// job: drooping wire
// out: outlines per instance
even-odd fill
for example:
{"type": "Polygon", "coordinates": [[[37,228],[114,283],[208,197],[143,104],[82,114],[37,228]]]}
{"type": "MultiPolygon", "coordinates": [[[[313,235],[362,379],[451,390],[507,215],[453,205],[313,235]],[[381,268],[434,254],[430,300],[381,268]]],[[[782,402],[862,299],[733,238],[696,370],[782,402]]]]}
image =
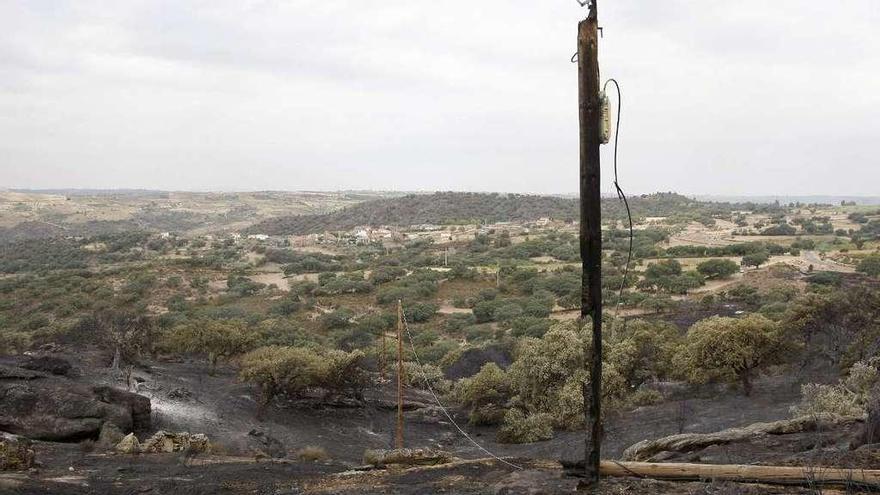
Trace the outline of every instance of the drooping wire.
{"type": "Polygon", "coordinates": [[[481,451],[498,461],[520,470],[524,469],[523,467],[506,460],[496,455],[481,445],[459,426],[447,409],[442,403],[430,383],[430,381],[424,371],[422,363],[415,349],[413,337],[409,329],[405,311],[402,309],[402,318],[407,335],[412,351],[420,372],[427,388],[436,403],[446,417],[457,430],[463,436],[481,451]]]}
{"type": "Polygon", "coordinates": [[[619,183],[618,172],[618,142],[622,102],[621,93],[618,81],[613,78],[609,78],[603,85],[603,91],[604,93],[609,83],[613,83],[615,87],[617,95],[617,111],[614,137],[613,156],[613,168],[614,178],[613,182],[619,199],[623,202],[627,213],[629,232],[629,236],[628,251],[623,275],[615,309],[614,319],[617,320],[626,283],[633,252],[634,232],[632,217],[627,198],[622,188],[619,183]]]}

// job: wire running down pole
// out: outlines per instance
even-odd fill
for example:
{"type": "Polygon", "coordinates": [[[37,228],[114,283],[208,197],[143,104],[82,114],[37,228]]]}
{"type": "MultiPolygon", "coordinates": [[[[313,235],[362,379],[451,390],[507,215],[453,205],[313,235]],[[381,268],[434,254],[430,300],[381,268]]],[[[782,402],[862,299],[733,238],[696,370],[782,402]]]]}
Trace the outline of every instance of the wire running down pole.
{"type": "Polygon", "coordinates": [[[597,0],[590,0],[588,17],[578,24],[577,44],[580,145],[580,251],[582,262],[582,284],[580,325],[584,326],[590,321],[592,333],[592,345],[584,344],[586,356],[585,362],[589,368],[590,383],[582,385],[586,423],[584,487],[596,487],[598,483],[602,434],[601,413],[602,335],[601,259],[600,134],[600,120],[598,46],[597,0]]]}

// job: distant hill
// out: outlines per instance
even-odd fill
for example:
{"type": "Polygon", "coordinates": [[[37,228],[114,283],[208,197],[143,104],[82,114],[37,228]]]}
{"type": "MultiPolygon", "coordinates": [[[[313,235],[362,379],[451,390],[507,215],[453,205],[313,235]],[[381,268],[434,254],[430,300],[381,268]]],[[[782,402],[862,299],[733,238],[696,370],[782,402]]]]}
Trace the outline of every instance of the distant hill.
{"type": "MultiPolygon", "coordinates": [[[[326,231],[349,230],[358,226],[375,226],[384,225],[405,226],[423,224],[485,223],[507,221],[529,221],[544,217],[562,220],[575,220],[579,218],[578,200],[574,198],[547,196],[489,193],[439,192],[432,194],[414,194],[401,197],[367,201],[326,214],[282,216],[262,221],[248,228],[246,233],[261,233],[273,235],[284,235],[317,233],[326,231]]],[[[647,216],[666,216],[697,211],[707,214],[723,213],[729,211],[734,205],[722,203],[702,203],[675,193],[658,193],[630,198],[630,204],[635,218],[647,216]]],[[[625,219],[625,210],[621,202],[615,197],[602,199],[603,214],[606,219],[625,219]]]]}
{"type": "Polygon", "coordinates": [[[734,196],[712,195],[696,195],[696,199],[703,201],[726,202],[732,202],[773,203],[778,202],[781,204],[800,203],[806,205],[813,204],[832,205],[839,205],[841,201],[848,202],[853,202],[859,205],[880,205],[880,197],[876,196],[828,195],[799,195],[759,196],[734,196]]]}
{"type": "Polygon", "coordinates": [[[169,192],[165,191],[142,189],[82,189],[70,188],[68,189],[11,189],[9,191],[28,194],[37,194],[58,195],[70,197],[91,196],[137,197],[146,198],[168,198],[169,192]]]}

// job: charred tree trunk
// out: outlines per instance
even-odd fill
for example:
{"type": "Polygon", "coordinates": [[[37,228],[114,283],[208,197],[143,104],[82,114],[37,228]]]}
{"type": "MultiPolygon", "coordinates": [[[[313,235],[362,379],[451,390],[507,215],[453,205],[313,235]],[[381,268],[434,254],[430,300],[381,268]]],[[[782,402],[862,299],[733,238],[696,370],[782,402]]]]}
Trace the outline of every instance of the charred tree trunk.
{"type": "Polygon", "coordinates": [[[750,397],[753,389],[752,384],[751,375],[750,371],[746,370],[746,371],[741,372],[740,377],[741,384],[743,389],[743,393],[746,397],[750,397]]]}

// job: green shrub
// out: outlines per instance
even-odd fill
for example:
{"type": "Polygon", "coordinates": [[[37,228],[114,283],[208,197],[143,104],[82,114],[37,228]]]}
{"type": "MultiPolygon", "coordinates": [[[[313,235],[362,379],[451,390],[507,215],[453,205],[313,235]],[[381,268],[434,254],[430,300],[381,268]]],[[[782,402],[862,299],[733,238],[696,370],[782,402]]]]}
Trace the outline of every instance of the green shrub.
{"type": "Polygon", "coordinates": [[[407,287],[392,286],[390,287],[385,287],[379,290],[378,290],[376,299],[379,304],[383,304],[395,303],[399,300],[406,301],[417,299],[415,291],[407,287]]]}
{"type": "Polygon", "coordinates": [[[27,350],[30,346],[30,338],[28,334],[24,333],[5,330],[0,332],[0,355],[7,354],[21,353],[27,350]]]}
{"type": "Polygon", "coordinates": [[[627,397],[626,402],[629,407],[642,407],[657,404],[663,401],[664,397],[659,391],[652,389],[640,388],[627,397]]]}
{"type": "Polygon", "coordinates": [[[678,329],[673,324],[639,319],[630,322],[622,328],[614,330],[614,338],[607,343],[607,355],[606,359],[625,382],[628,389],[636,389],[646,382],[653,380],[668,380],[673,373],[676,357],[682,342],[678,329]]]}
{"type": "Polygon", "coordinates": [[[431,303],[414,303],[416,304],[411,304],[405,308],[405,314],[408,321],[418,323],[427,321],[435,315],[438,309],[438,305],[431,303]]]}
{"type": "Polygon", "coordinates": [[[406,275],[406,269],[398,266],[380,266],[373,270],[370,276],[370,280],[377,285],[394,281],[406,275]]]}
{"type": "Polygon", "coordinates": [[[547,291],[540,291],[535,293],[526,300],[522,306],[524,316],[525,315],[540,318],[545,318],[549,317],[555,304],[555,298],[553,294],[547,291]]]}
{"type": "Polygon", "coordinates": [[[356,327],[362,332],[377,335],[384,331],[394,328],[397,318],[395,314],[389,313],[372,313],[363,316],[357,320],[356,327]]]}
{"type": "Polygon", "coordinates": [[[476,319],[472,313],[456,313],[449,316],[445,322],[445,327],[448,332],[457,332],[468,326],[470,326],[476,323],[476,319]]]}
{"type": "Polygon", "coordinates": [[[542,413],[537,413],[527,414],[518,409],[509,409],[504,417],[504,422],[498,432],[497,437],[498,441],[502,443],[530,443],[552,439],[553,435],[553,420],[551,415],[542,413]]]}
{"type": "MultiPolygon", "coordinates": [[[[528,411],[550,414],[556,427],[574,429],[582,427],[584,422],[582,387],[588,380],[585,365],[588,361],[585,352],[589,352],[590,341],[574,320],[555,324],[541,339],[523,338],[518,347],[515,360],[507,371],[512,390],[518,402],[528,411]]],[[[606,412],[619,408],[628,389],[622,376],[609,361],[603,368],[603,399],[606,412]]]]}
{"type": "Polygon", "coordinates": [[[336,348],[348,351],[359,349],[366,349],[372,347],[378,338],[375,334],[363,331],[356,327],[336,330],[330,335],[335,343],[336,348]]]}
{"type": "Polygon", "coordinates": [[[842,277],[841,273],[826,271],[816,272],[805,279],[810,283],[818,285],[829,286],[840,286],[842,282],[842,277]]]}
{"type": "Polygon", "coordinates": [[[423,362],[427,363],[436,364],[440,362],[446,355],[461,347],[458,341],[443,338],[436,341],[429,345],[418,350],[419,355],[423,362]]]}
{"type": "Polygon", "coordinates": [[[504,416],[506,404],[511,396],[511,387],[506,373],[494,363],[490,362],[483,365],[479,372],[472,377],[459,380],[456,384],[454,396],[461,406],[469,410],[469,422],[473,425],[487,425],[500,423],[504,416]]]}
{"type": "Polygon", "coordinates": [[[497,301],[493,299],[494,300],[481,301],[474,305],[473,314],[477,323],[483,323],[490,322],[495,320],[495,311],[499,305],[497,301]]]}
{"type": "Polygon", "coordinates": [[[420,366],[417,362],[407,361],[403,363],[404,367],[404,377],[406,385],[412,387],[425,390],[429,387],[438,393],[444,393],[450,390],[451,386],[451,382],[445,378],[441,369],[437,366],[425,363],[420,366]]]}
{"type": "Polygon", "coordinates": [[[242,357],[240,375],[242,380],[253,383],[259,387],[262,395],[262,403],[267,404],[277,395],[282,394],[294,398],[304,395],[308,390],[318,389],[330,394],[341,394],[359,398],[368,382],[367,377],[363,369],[364,352],[356,351],[349,353],[343,351],[311,349],[292,347],[269,346],[254,350],[242,357]]]}
{"type": "Polygon", "coordinates": [[[483,342],[493,340],[495,337],[495,330],[488,324],[483,324],[481,325],[475,325],[467,328],[465,332],[466,340],[470,343],[483,342]]]}
{"type": "Polygon", "coordinates": [[[253,295],[257,293],[266,287],[266,284],[255,282],[244,276],[231,273],[227,280],[227,288],[230,293],[241,297],[253,295]]]}
{"type": "Polygon", "coordinates": [[[283,346],[306,347],[316,347],[320,344],[327,345],[323,340],[316,340],[321,337],[314,333],[305,331],[300,325],[288,319],[267,319],[259,323],[256,328],[256,331],[259,336],[257,340],[261,346],[283,346]]]}
{"type": "Polygon", "coordinates": [[[514,319],[511,323],[511,335],[518,337],[533,337],[540,338],[547,332],[553,323],[550,319],[527,316],[522,316],[514,319]]]}
{"type": "Polygon", "coordinates": [[[793,406],[791,410],[794,416],[820,416],[825,414],[844,416],[858,416],[865,412],[864,406],[860,404],[856,395],[851,393],[839,385],[811,384],[805,384],[801,386],[802,400],[799,405],[793,406]]]}
{"type": "Polygon", "coordinates": [[[354,316],[354,312],[347,308],[340,308],[324,314],[319,317],[319,321],[322,328],[327,329],[345,329],[352,325],[352,321],[354,316]]]}
{"type": "Polygon", "coordinates": [[[498,321],[507,323],[523,314],[523,309],[518,303],[512,301],[508,302],[503,302],[497,305],[493,313],[493,319],[498,321]]]}
{"type": "Polygon", "coordinates": [[[300,310],[303,306],[302,302],[297,298],[287,297],[276,303],[269,309],[269,313],[282,316],[288,316],[293,314],[300,310]]]}

